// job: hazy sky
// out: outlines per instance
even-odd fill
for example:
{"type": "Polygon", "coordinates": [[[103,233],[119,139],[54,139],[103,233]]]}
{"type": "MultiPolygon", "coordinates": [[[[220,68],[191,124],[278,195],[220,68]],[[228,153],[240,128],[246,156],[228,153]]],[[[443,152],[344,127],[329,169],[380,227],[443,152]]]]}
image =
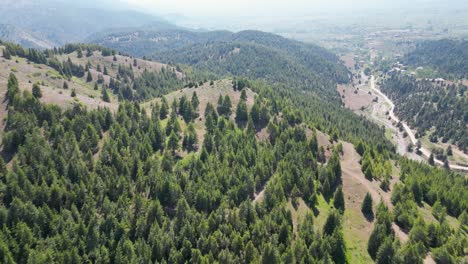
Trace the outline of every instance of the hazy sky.
{"type": "Polygon", "coordinates": [[[353,8],[358,8],[367,7],[371,8],[388,6],[393,7],[400,7],[424,5],[430,3],[448,4],[446,2],[463,2],[463,0],[120,0],[135,6],[151,12],[169,12],[181,14],[188,16],[223,16],[240,17],[245,16],[298,15],[302,15],[319,12],[325,9],[333,9],[338,8],[342,10],[353,8]]]}
{"type": "Polygon", "coordinates": [[[288,13],[302,9],[306,7],[309,8],[311,7],[310,1],[314,1],[321,5],[323,1],[311,0],[292,0],[288,1],[270,0],[237,0],[233,1],[229,0],[126,0],[131,4],[142,7],[150,8],[154,11],[175,12],[190,16],[197,15],[208,15],[215,16],[219,15],[223,16],[225,15],[234,16],[270,14],[284,12],[288,13]]]}

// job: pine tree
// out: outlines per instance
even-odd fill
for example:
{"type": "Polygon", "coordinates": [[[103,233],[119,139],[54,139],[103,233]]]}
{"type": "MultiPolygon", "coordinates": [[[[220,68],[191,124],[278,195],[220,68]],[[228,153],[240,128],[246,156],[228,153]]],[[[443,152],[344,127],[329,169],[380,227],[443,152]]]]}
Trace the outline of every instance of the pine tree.
{"type": "Polygon", "coordinates": [[[342,190],[342,186],[338,187],[334,194],[334,198],[333,203],[334,207],[341,213],[344,213],[345,207],[344,195],[342,190]]]}
{"type": "Polygon", "coordinates": [[[88,68],[87,75],[87,80],[86,78],[87,82],[92,82],[93,78],[92,79],[92,75],[89,69],[88,68]]]}
{"type": "Polygon", "coordinates": [[[7,60],[11,60],[11,54],[8,48],[5,48],[3,51],[3,57],[7,60]]]}
{"type": "Polygon", "coordinates": [[[67,81],[64,81],[63,85],[63,89],[68,89],[69,88],[68,83],[67,81]]]}
{"type": "Polygon", "coordinates": [[[183,118],[186,123],[190,123],[193,119],[195,116],[193,108],[191,102],[187,101],[186,100],[183,106],[183,118]]]}
{"type": "Polygon", "coordinates": [[[261,263],[264,264],[277,264],[281,263],[281,260],[277,249],[270,243],[268,243],[265,248],[262,256],[262,260],[261,263]]]}
{"type": "Polygon", "coordinates": [[[110,102],[110,97],[106,88],[104,87],[106,86],[103,86],[101,91],[102,95],[102,100],[106,102],[110,102]]]}
{"type": "Polygon", "coordinates": [[[433,153],[431,153],[428,160],[428,163],[433,166],[435,165],[435,162],[433,153]]]}
{"type": "Polygon", "coordinates": [[[324,236],[325,235],[332,235],[335,230],[339,230],[337,229],[341,227],[340,218],[339,214],[335,211],[332,211],[328,216],[324,226],[323,229],[324,236]]]}
{"type": "Polygon", "coordinates": [[[368,218],[373,218],[373,207],[372,202],[373,204],[372,198],[369,192],[367,192],[364,198],[361,208],[361,212],[368,218]]]}
{"type": "Polygon", "coordinates": [[[236,115],[236,121],[238,125],[244,124],[244,123],[248,121],[248,110],[245,101],[240,101],[238,105],[237,104],[236,115]]]}
{"type": "Polygon", "coordinates": [[[452,156],[453,154],[453,153],[451,145],[449,145],[446,152],[447,152],[447,156],[452,156]]]}
{"type": "Polygon", "coordinates": [[[98,90],[99,86],[98,88],[98,84],[97,81],[94,85],[94,90],[98,90]]]}
{"type": "Polygon", "coordinates": [[[198,138],[194,128],[193,123],[190,123],[187,129],[187,131],[184,137],[183,142],[183,149],[189,151],[193,151],[197,149],[196,145],[198,144],[198,138]]]}
{"type": "Polygon", "coordinates": [[[217,103],[217,111],[219,116],[220,114],[220,116],[224,114],[223,109],[224,111],[223,107],[223,103],[224,101],[222,95],[219,95],[219,97],[217,103]]]}
{"type": "Polygon", "coordinates": [[[393,246],[393,242],[391,238],[389,236],[380,247],[379,247],[376,258],[376,264],[391,264],[395,262],[394,260],[395,256],[395,250],[393,246]]]}
{"type": "Polygon", "coordinates": [[[228,116],[228,118],[231,114],[231,111],[232,105],[230,97],[227,95],[226,95],[223,102],[223,109],[224,115],[228,116]]]}
{"type": "Polygon", "coordinates": [[[12,103],[13,100],[16,95],[19,94],[19,85],[18,80],[15,75],[16,74],[10,73],[7,84],[7,97],[10,103],[12,103]]]}
{"type": "Polygon", "coordinates": [[[245,263],[254,263],[258,256],[258,252],[257,250],[253,244],[251,240],[250,240],[245,248],[245,263]]]}
{"type": "Polygon", "coordinates": [[[444,161],[443,165],[444,169],[449,170],[450,170],[450,165],[447,159],[445,160],[444,161]]]}
{"type": "Polygon", "coordinates": [[[175,152],[175,151],[179,149],[179,138],[173,130],[169,136],[167,148],[168,147],[169,151],[170,149],[174,154],[175,152]]]}
{"type": "Polygon", "coordinates": [[[164,96],[162,99],[162,102],[159,114],[160,114],[160,118],[161,120],[166,119],[169,111],[169,107],[166,99],[165,98],[164,96]]]}
{"type": "Polygon", "coordinates": [[[77,93],[76,95],[76,90],[74,89],[72,89],[71,93],[71,97],[76,97],[77,93]]]}
{"type": "Polygon", "coordinates": [[[191,103],[194,110],[198,110],[197,109],[199,105],[199,100],[196,92],[194,91],[192,96],[191,103]]]}
{"type": "Polygon", "coordinates": [[[378,223],[376,223],[376,224],[373,231],[370,236],[368,242],[368,249],[367,249],[370,256],[375,260],[377,256],[378,251],[380,247],[387,237],[386,230],[385,226],[382,225],[378,223]]]}
{"type": "Polygon", "coordinates": [[[32,95],[36,98],[41,98],[42,96],[42,94],[40,86],[36,83],[34,83],[32,89],[32,95]]]}
{"type": "Polygon", "coordinates": [[[443,222],[444,218],[445,220],[446,213],[446,209],[438,199],[433,205],[432,208],[432,213],[433,215],[439,222],[443,222]]]}
{"type": "Polygon", "coordinates": [[[246,89],[242,89],[241,95],[240,98],[242,101],[247,101],[247,96],[246,89]]]}
{"type": "Polygon", "coordinates": [[[104,64],[104,68],[103,73],[105,75],[109,75],[108,72],[108,70],[106,66],[104,64]]]}
{"type": "MultiPolygon", "coordinates": [[[[187,109],[186,108],[187,97],[184,95],[179,99],[179,103],[178,107],[179,111],[178,114],[181,114],[179,115],[184,116],[186,110],[189,110],[187,109]]],[[[173,110],[177,108],[173,107],[173,110]]]]}
{"type": "Polygon", "coordinates": [[[83,54],[81,48],[77,50],[77,56],[78,58],[82,58],[83,56],[83,54]]]}

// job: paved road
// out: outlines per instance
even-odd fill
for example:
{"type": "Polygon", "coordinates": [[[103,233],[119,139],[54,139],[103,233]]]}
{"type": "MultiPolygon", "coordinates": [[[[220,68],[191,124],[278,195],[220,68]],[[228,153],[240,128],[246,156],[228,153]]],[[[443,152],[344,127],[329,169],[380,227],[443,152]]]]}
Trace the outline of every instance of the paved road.
{"type": "MultiPolygon", "coordinates": [[[[417,144],[417,140],[414,133],[413,132],[408,125],[404,122],[399,120],[399,119],[394,113],[395,106],[393,102],[383,93],[378,89],[375,86],[375,81],[374,76],[371,76],[370,83],[370,88],[376,93],[383,97],[385,101],[389,103],[391,107],[389,111],[389,115],[391,119],[398,123],[400,121],[404,129],[407,133],[410,139],[412,144],[415,145],[417,144]]],[[[457,170],[468,171],[468,167],[454,164],[449,164],[450,168],[453,169],[457,170]]],[[[424,156],[429,157],[431,153],[431,151],[421,146],[420,150],[424,156]]],[[[434,158],[435,163],[441,165],[443,165],[443,161],[434,158]]]]}

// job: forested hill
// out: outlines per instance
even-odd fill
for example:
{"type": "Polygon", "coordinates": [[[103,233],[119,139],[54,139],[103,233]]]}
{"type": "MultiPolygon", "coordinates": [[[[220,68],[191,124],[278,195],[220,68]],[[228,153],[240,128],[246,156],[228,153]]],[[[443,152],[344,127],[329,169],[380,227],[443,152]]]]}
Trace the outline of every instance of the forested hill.
{"type": "Polygon", "coordinates": [[[418,44],[415,50],[409,53],[404,57],[404,61],[410,65],[419,66],[428,66],[446,75],[457,78],[468,78],[468,41],[462,41],[443,39],[444,40],[430,41],[426,41],[418,44]]]}
{"type": "Polygon", "coordinates": [[[335,86],[337,82],[346,82],[348,78],[346,68],[339,63],[337,57],[324,49],[311,45],[298,42],[263,32],[250,31],[233,34],[229,41],[221,41],[210,43],[202,43],[166,52],[160,52],[153,55],[155,59],[165,62],[188,64],[199,69],[213,72],[222,75],[237,75],[255,79],[261,79],[271,84],[284,84],[300,93],[307,90],[316,92],[319,97],[326,99],[336,98],[335,86]]]}
{"type": "Polygon", "coordinates": [[[418,80],[413,77],[402,75],[392,75],[384,81],[381,88],[396,104],[396,114],[411,126],[418,129],[420,136],[428,135],[430,140],[435,143],[440,141],[444,143],[449,141],[453,144],[457,145],[463,151],[468,151],[468,129],[467,125],[468,117],[468,95],[467,93],[468,87],[461,84],[454,84],[438,83],[426,80],[418,80]]]}
{"type": "Polygon", "coordinates": [[[123,52],[134,50],[147,50],[151,51],[161,49],[158,53],[151,53],[154,60],[178,65],[184,68],[187,64],[191,71],[198,73],[211,73],[209,78],[220,78],[228,76],[239,76],[262,82],[266,86],[271,86],[272,90],[269,96],[286,101],[303,112],[304,118],[331,134],[340,135],[352,141],[359,140],[362,134],[366,134],[365,140],[369,140],[379,145],[390,145],[384,138],[382,130],[370,122],[355,115],[350,111],[341,107],[341,102],[336,89],[336,83],[348,81],[348,73],[346,69],[334,54],[320,47],[284,38],[273,34],[256,31],[245,31],[237,33],[231,33],[226,31],[197,33],[185,31],[171,32],[161,31],[155,35],[130,34],[131,30],[120,35],[115,32],[103,43],[123,52]],[[178,43],[181,47],[173,49],[168,49],[168,43],[178,43]],[[183,46],[179,43],[192,43],[183,46]]]}
{"type": "Polygon", "coordinates": [[[4,24],[14,28],[22,34],[10,33],[0,30],[0,38],[5,40],[23,44],[29,47],[51,48],[69,43],[84,41],[91,34],[112,28],[133,27],[140,27],[146,25],[152,25],[161,28],[177,28],[175,26],[158,17],[139,12],[117,9],[121,1],[105,1],[91,1],[38,0],[2,0],[0,7],[0,24],[4,24]]]}
{"type": "Polygon", "coordinates": [[[329,97],[336,96],[334,82],[347,82],[348,76],[346,68],[340,64],[338,58],[333,54],[322,48],[315,45],[303,43],[272,34],[258,31],[244,31],[237,33],[231,33],[226,31],[198,33],[180,30],[179,31],[131,32],[114,33],[93,41],[97,43],[111,47],[123,52],[128,52],[134,55],[145,56],[168,63],[181,64],[187,64],[202,70],[213,72],[219,75],[239,75],[254,79],[263,79],[271,83],[282,83],[301,90],[318,90],[322,97],[329,97]]]}
{"type": "Polygon", "coordinates": [[[188,82],[187,74],[169,66],[120,55],[110,49],[92,45],[71,45],[47,51],[28,49],[9,43],[1,43],[0,80],[4,121],[0,160],[0,263],[243,263],[371,263],[421,263],[429,251],[437,262],[457,263],[463,260],[466,242],[468,187],[464,177],[425,165],[397,159],[385,139],[384,130],[335,104],[327,102],[309,91],[302,93],[286,84],[271,85],[238,77],[230,79],[188,82]],[[110,109],[109,104],[91,108],[77,100],[71,107],[59,107],[45,100],[53,91],[70,98],[79,95],[99,96],[100,87],[102,100],[118,106],[110,109]],[[393,231],[398,226],[410,235],[401,242],[393,231]],[[432,205],[435,218],[422,209],[432,205]]]}
{"type": "Polygon", "coordinates": [[[131,54],[138,57],[148,57],[155,53],[193,45],[197,43],[207,43],[215,41],[221,41],[231,35],[232,33],[228,31],[195,32],[181,29],[173,29],[167,30],[159,28],[139,28],[133,28],[108,30],[93,34],[87,38],[88,42],[112,48],[120,51],[124,53],[131,54]]]}

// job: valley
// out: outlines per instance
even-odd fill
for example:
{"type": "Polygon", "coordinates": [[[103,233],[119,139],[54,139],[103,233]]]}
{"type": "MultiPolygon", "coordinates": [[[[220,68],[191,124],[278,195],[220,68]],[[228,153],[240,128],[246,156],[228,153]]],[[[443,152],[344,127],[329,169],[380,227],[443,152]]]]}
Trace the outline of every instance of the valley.
{"type": "MultiPolygon", "coordinates": [[[[447,149],[449,145],[453,151],[453,155],[448,158],[450,168],[457,171],[464,172],[468,172],[468,155],[453,144],[437,142],[435,143],[429,141],[427,137],[417,138],[418,134],[417,130],[410,128],[407,123],[396,116],[394,102],[377,87],[377,82],[381,82],[372,75],[367,77],[363,71],[359,71],[354,74],[361,78],[356,80],[352,86],[338,86],[337,89],[341,96],[345,106],[358,114],[364,115],[378,124],[384,126],[388,132],[388,138],[391,139],[396,146],[397,153],[418,161],[427,161],[433,152],[433,150],[442,149],[447,149]]],[[[444,160],[434,157],[434,163],[439,166],[444,166],[444,160]]],[[[355,66],[352,61],[347,64],[348,69],[355,66]]],[[[373,62],[362,67],[370,67],[373,62]]],[[[348,58],[353,56],[351,53],[348,58]]]]}
{"type": "MultiPolygon", "coordinates": [[[[68,0],[8,1],[0,8],[0,263],[214,263],[265,264],[296,263],[379,264],[464,263],[468,261],[467,107],[467,40],[455,37],[463,34],[464,22],[458,26],[429,19],[433,13],[395,10],[392,20],[383,13],[361,15],[376,24],[357,22],[357,13],[334,20],[326,16],[306,19],[291,29],[287,22],[280,27],[269,29],[282,35],[247,28],[236,32],[182,27],[149,12],[153,4],[141,2],[148,10],[128,8],[136,3],[102,0],[73,3],[68,0]],[[284,36],[306,38],[313,43],[302,42],[284,36]]],[[[457,13],[450,18],[451,23],[464,15],[457,13]]]]}

